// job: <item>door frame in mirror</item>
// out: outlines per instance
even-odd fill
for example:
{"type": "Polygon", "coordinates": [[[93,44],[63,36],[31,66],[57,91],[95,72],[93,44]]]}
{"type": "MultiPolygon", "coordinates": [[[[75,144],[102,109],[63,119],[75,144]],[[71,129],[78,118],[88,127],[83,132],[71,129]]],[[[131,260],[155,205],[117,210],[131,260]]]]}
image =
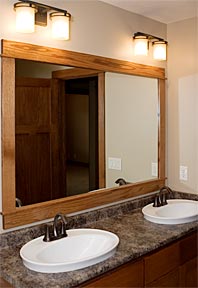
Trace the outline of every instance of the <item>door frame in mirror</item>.
{"type": "MultiPolygon", "coordinates": [[[[123,200],[126,200],[132,197],[152,192],[157,190],[165,184],[165,69],[163,68],[140,64],[98,56],[36,45],[6,40],[2,40],[2,143],[2,204],[3,228],[6,229],[31,223],[51,218],[58,212],[67,213],[72,213],[123,200]],[[103,92],[99,95],[102,107],[104,107],[104,72],[114,72],[147,77],[158,79],[159,95],[159,112],[158,161],[159,166],[158,179],[140,182],[119,187],[98,190],[80,195],[72,196],[17,208],[15,206],[15,114],[15,107],[14,103],[15,91],[15,59],[22,59],[74,67],[93,69],[98,71],[100,85],[103,92]]],[[[101,109],[101,113],[99,113],[99,124],[101,128],[99,138],[101,152],[100,165],[100,174],[104,173],[104,157],[105,153],[104,148],[105,141],[104,134],[104,109],[101,109]]]]}

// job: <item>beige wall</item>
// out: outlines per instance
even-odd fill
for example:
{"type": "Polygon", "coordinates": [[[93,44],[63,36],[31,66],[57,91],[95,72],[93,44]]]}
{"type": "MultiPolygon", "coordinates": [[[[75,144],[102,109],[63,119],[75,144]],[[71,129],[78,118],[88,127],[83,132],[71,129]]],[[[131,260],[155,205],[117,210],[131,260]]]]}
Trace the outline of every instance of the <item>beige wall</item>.
{"type": "Polygon", "coordinates": [[[67,159],[70,160],[79,162],[84,163],[89,163],[89,95],[67,94],[66,116],[67,122],[67,159]]]}
{"type": "Polygon", "coordinates": [[[106,166],[106,186],[109,187],[116,186],[115,181],[119,178],[123,178],[128,182],[136,182],[156,178],[152,173],[152,163],[158,163],[158,81],[156,79],[127,75],[116,73],[106,73],[105,78],[105,112],[106,166]],[[110,169],[108,162],[109,157],[121,159],[121,170],[110,169]]]}
{"type": "Polygon", "coordinates": [[[169,24],[167,28],[169,45],[168,66],[168,81],[167,85],[168,93],[168,143],[167,148],[168,162],[168,185],[174,189],[185,192],[198,193],[198,64],[198,48],[197,43],[198,39],[197,18],[193,18],[182,21],[169,24]],[[181,181],[179,177],[179,167],[180,165],[188,167],[188,181],[181,181]]]}

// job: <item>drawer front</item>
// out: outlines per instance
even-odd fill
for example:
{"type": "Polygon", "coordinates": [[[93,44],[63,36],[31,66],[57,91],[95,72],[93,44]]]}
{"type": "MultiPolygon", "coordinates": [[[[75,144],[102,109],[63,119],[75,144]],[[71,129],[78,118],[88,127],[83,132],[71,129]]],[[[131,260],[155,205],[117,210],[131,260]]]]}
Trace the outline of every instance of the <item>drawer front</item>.
{"type": "Polygon", "coordinates": [[[180,278],[181,276],[180,282],[181,280],[180,285],[181,283],[180,287],[198,287],[198,258],[196,257],[195,257],[184,264],[180,266],[180,278]]]}
{"type": "Polygon", "coordinates": [[[5,288],[12,288],[14,287],[2,278],[0,276],[0,287],[5,288]]]}
{"type": "Polygon", "coordinates": [[[196,257],[197,257],[198,253],[198,236],[197,232],[194,232],[193,234],[185,238],[180,241],[180,252],[181,250],[180,257],[180,263],[183,264],[188,261],[196,257]]]}
{"type": "Polygon", "coordinates": [[[146,288],[151,287],[158,287],[156,288],[162,287],[166,287],[170,288],[177,287],[181,287],[180,284],[180,279],[179,268],[176,268],[178,269],[172,271],[156,280],[150,283],[149,283],[145,286],[146,288]]]}
{"type": "Polygon", "coordinates": [[[171,271],[175,269],[179,266],[179,262],[180,258],[179,257],[179,243],[177,242],[155,253],[145,257],[145,282],[146,286],[147,284],[152,282],[171,271]]]}
{"type": "Polygon", "coordinates": [[[143,287],[143,260],[141,260],[134,263],[132,263],[126,264],[117,269],[107,273],[107,274],[103,275],[95,280],[91,281],[88,283],[80,287],[115,287],[143,287]]]}

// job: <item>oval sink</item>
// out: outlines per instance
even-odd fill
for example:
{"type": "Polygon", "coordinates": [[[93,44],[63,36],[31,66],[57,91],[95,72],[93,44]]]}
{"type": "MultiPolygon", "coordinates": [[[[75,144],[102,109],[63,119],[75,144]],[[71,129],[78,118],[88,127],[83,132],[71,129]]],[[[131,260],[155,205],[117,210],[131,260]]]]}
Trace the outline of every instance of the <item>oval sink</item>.
{"type": "Polygon", "coordinates": [[[171,200],[167,200],[168,204],[164,206],[158,207],[153,207],[153,203],[150,204],[143,207],[142,212],[144,214],[144,218],[154,223],[163,224],[178,224],[187,223],[198,220],[198,201],[182,199],[169,199],[171,200]]]}
{"type": "Polygon", "coordinates": [[[94,229],[72,229],[67,231],[68,237],[57,240],[50,242],[43,242],[43,236],[30,241],[23,246],[20,251],[20,255],[22,258],[24,265],[28,268],[35,271],[45,273],[54,273],[71,271],[87,267],[88,266],[93,265],[107,259],[113,255],[119,242],[118,236],[110,232],[102,230],[94,229]]]}

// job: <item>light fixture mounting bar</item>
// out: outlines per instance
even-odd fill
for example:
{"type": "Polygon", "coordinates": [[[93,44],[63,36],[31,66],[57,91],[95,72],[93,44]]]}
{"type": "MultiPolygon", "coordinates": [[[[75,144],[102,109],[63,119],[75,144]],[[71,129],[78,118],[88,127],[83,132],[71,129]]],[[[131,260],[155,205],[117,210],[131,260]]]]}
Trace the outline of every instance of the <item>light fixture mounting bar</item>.
{"type": "Polygon", "coordinates": [[[155,39],[159,41],[162,41],[167,42],[162,38],[160,38],[156,36],[152,35],[142,32],[137,32],[135,33],[134,34],[134,38],[140,36],[144,36],[148,38],[150,40],[155,40],[155,39]]]}
{"type": "Polygon", "coordinates": [[[37,9],[37,13],[35,15],[35,24],[38,25],[43,26],[47,26],[47,12],[52,11],[54,11],[62,13],[66,16],[71,17],[71,14],[67,12],[67,10],[62,9],[51,6],[42,3],[34,2],[36,1],[24,0],[19,0],[20,2],[27,3],[31,5],[35,5],[37,9]]]}

